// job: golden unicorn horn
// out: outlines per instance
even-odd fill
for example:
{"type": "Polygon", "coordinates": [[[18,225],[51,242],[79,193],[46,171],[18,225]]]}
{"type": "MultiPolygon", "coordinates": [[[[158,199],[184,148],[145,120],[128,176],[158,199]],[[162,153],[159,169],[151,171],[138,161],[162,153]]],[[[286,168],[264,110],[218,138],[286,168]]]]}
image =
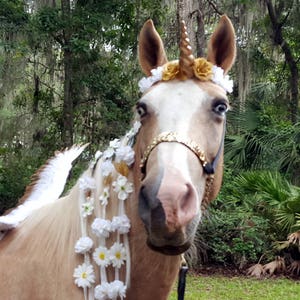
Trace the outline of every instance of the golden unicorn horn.
{"type": "Polygon", "coordinates": [[[193,67],[194,61],[194,57],[192,53],[192,48],[191,48],[186,26],[184,21],[182,21],[181,24],[181,29],[180,50],[179,69],[180,79],[184,80],[188,78],[192,78],[194,76],[193,67]]]}

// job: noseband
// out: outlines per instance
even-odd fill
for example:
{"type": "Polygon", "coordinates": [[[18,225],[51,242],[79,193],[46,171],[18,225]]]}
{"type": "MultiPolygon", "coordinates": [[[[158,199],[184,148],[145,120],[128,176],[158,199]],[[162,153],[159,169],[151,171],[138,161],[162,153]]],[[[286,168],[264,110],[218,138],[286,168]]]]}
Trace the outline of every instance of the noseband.
{"type": "Polygon", "coordinates": [[[214,175],[219,159],[221,155],[224,144],[225,133],[226,129],[226,120],[224,117],[224,123],[222,136],[221,141],[219,148],[215,157],[211,163],[207,161],[204,151],[201,149],[197,143],[184,137],[179,134],[175,132],[164,132],[155,137],[150,145],[146,149],[141,160],[140,166],[142,174],[145,174],[146,169],[146,165],[149,157],[154,148],[161,143],[170,142],[182,144],[190,150],[196,155],[202,166],[205,174],[207,174],[205,191],[202,203],[201,205],[203,210],[205,210],[209,202],[209,197],[214,180],[214,175]]]}

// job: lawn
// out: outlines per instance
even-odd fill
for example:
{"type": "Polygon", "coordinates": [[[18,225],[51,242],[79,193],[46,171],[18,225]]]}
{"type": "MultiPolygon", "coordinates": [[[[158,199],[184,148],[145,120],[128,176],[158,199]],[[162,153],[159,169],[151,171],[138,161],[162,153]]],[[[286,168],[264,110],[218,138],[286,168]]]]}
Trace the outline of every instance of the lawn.
{"type": "MultiPolygon", "coordinates": [[[[214,275],[214,276],[202,276],[189,275],[187,279],[187,283],[185,297],[186,300],[300,300],[300,281],[289,280],[285,278],[273,279],[266,279],[260,280],[243,277],[226,277],[214,275]]],[[[177,300],[176,287],[169,298],[169,300],[177,300]]]]}

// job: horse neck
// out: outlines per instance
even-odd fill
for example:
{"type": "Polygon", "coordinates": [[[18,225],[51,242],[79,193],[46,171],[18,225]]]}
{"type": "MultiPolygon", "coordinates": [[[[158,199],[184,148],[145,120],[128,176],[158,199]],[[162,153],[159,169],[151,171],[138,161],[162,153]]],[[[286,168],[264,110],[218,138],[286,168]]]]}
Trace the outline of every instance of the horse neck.
{"type": "Polygon", "coordinates": [[[1,254],[6,255],[13,255],[16,257],[22,257],[22,262],[24,266],[29,265],[33,262],[37,264],[44,265],[55,272],[55,268],[60,265],[64,265],[64,272],[72,274],[74,267],[77,263],[76,258],[73,254],[74,252],[74,243],[78,237],[80,232],[78,208],[78,203],[75,198],[79,188],[75,186],[68,196],[60,199],[56,202],[48,205],[36,211],[29,217],[16,229],[9,232],[0,245],[1,254]],[[70,258],[74,257],[74,261],[70,258]]]}

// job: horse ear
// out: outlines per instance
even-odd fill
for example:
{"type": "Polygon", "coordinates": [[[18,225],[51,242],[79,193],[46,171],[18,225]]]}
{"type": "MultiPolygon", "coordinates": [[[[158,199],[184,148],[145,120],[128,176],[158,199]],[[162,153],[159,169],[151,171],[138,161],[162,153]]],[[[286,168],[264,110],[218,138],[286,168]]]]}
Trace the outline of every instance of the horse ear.
{"type": "Polygon", "coordinates": [[[226,15],[223,15],[220,20],[218,25],[209,42],[208,47],[208,53],[207,60],[223,69],[225,74],[230,70],[234,62],[236,54],[235,32],[232,23],[226,15]]]}
{"type": "Polygon", "coordinates": [[[151,75],[151,70],[163,65],[168,61],[165,52],[162,40],[161,39],[153,24],[152,20],[147,20],[143,26],[139,36],[139,59],[140,65],[143,71],[147,76],[151,75]]]}

